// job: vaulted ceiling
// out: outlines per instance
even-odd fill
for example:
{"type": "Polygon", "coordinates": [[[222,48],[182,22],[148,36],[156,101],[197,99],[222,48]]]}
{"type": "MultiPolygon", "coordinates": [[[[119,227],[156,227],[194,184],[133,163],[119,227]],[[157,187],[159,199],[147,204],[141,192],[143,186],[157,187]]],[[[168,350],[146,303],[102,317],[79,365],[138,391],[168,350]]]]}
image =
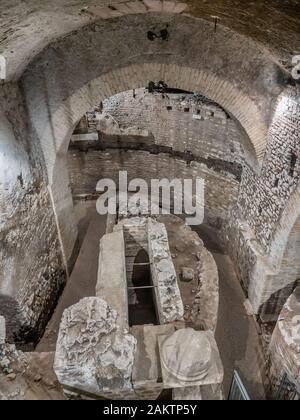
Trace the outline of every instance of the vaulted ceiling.
{"type": "MultiPolygon", "coordinates": [[[[8,69],[8,80],[18,79],[32,59],[51,42],[83,26],[101,19],[101,8],[109,6],[113,17],[115,7],[121,4],[126,4],[130,0],[52,0],[51,2],[38,0],[0,0],[0,53],[7,57],[8,69]]],[[[217,25],[222,25],[239,34],[249,37],[257,44],[258,49],[264,49],[270,54],[270,58],[289,72],[292,65],[291,60],[292,56],[300,52],[300,0],[257,0],[253,1],[237,0],[186,0],[188,7],[183,13],[187,13],[195,17],[215,22],[217,17],[217,25]]],[[[147,7],[151,0],[143,0],[147,7]]]]}

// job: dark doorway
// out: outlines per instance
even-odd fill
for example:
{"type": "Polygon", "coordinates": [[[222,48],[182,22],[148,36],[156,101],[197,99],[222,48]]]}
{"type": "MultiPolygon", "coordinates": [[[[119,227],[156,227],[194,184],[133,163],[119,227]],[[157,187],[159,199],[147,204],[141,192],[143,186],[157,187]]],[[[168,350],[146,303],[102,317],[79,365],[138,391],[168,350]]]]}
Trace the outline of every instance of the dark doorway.
{"type": "Polygon", "coordinates": [[[134,300],[134,304],[129,304],[129,322],[130,326],[151,324],[158,325],[155,304],[155,290],[152,281],[149,257],[146,251],[140,250],[135,259],[133,268],[132,281],[132,286],[128,286],[129,303],[134,300]]]}

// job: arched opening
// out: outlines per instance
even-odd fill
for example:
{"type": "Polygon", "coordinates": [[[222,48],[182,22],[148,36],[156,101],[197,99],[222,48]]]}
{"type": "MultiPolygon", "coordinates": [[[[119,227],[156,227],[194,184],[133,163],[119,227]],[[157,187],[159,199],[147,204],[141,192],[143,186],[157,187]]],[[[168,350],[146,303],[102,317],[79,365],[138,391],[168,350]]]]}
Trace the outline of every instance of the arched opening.
{"type": "Polygon", "coordinates": [[[150,324],[157,325],[158,321],[156,311],[154,288],[152,281],[149,257],[145,250],[141,249],[136,256],[133,265],[133,269],[131,281],[128,285],[129,318],[129,326],[140,325],[145,325],[150,324]]]}
{"type": "Polygon", "coordinates": [[[257,59],[257,48],[246,40],[242,42],[221,28],[211,37],[213,25],[185,16],[168,13],[147,13],[147,15],[130,15],[104,20],[88,26],[55,43],[55,48],[46,48],[41,55],[34,60],[23,75],[22,82],[32,123],[43,149],[49,182],[49,188],[57,221],[62,250],[66,267],[71,259],[77,235],[77,231],[68,184],[65,157],[73,130],[85,112],[96,104],[118,93],[147,86],[152,82],[157,83],[162,81],[173,89],[178,89],[190,92],[199,92],[219,104],[238,120],[250,139],[254,152],[255,160],[254,171],[258,173],[265,151],[269,116],[262,115],[262,110],[269,112],[273,94],[267,87],[254,93],[253,87],[266,85],[256,80],[262,76],[261,69],[263,65],[269,73],[269,80],[277,80],[279,69],[263,54],[257,59]],[[172,35],[163,43],[150,41],[147,36],[150,27],[165,27],[167,22],[172,35]],[[234,54],[230,54],[222,48],[226,37],[228,49],[244,51],[245,63],[241,73],[234,54]],[[189,39],[187,47],[182,49],[181,39],[189,39]],[[124,37],[123,28],[126,28],[126,48],[124,48],[124,37]],[[76,66],[72,52],[76,44],[76,66]],[[86,48],[87,35],[90,40],[90,48],[86,48]],[[252,72],[245,72],[245,67],[252,68],[252,72]],[[223,60],[226,66],[218,65],[223,60]]]}
{"type": "MultiPolygon", "coordinates": [[[[237,199],[243,166],[257,163],[254,150],[249,138],[239,122],[220,105],[198,93],[167,88],[167,92],[150,92],[147,84],[142,88],[121,92],[97,102],[84,113],[79,114],[79,104],[77,123],[55,157],[50,189],[59,227],[60,236],[66,251],[66,263],[71,259],[67,256],[74,248],[73,244],[79,232],[79,247],[75,256],[79,255],[74,266],[70,263],[70,278],[63,296],[70,296],[72,303],[86,295],[88,290],[91,296],[97,277],[98,245],[100,238],[105,232],[106,219],[96,213],[96,201],[99,196],[96,191],[97,181],[108,178],[118,182],[118,171],[127,170],[129,180],[137,178],[145,179],[150,186],[151,179],[194,179],[198,176],[206,179],[206,216],[205,223],[217,227],[228,219],[230,208],[237,199]],[[186,140],[186,126],[191,132],[186,140]],[[88,285],[84,283],[87,276],[89,280],[88,285]]],[[[145,289],[137,289],[136,295],[138,299],[129,304],[131,325],[156,324],[157,320],[153,298],[153,290],[148,289],[150,285],[146,282],[145,289]]],[[[61,299],[57,314],[61,314],[69,300],[61,299]]],[[[57,316],[52,325],[54,330],[58,331],[59,317],[57,316]]],[[[90,91],[93,98],[101,94],[90,91]]],[[[134,266],[138,278],[138,267],[134,266]]],[[[139,286],[129,284],[134,288],[139,286]]]]}

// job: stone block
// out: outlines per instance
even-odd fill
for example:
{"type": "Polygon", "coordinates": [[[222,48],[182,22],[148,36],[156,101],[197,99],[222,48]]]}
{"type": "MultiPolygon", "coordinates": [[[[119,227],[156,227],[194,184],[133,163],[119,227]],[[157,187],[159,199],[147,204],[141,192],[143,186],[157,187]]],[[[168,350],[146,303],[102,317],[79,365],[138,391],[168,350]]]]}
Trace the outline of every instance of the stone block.
{"type": "Polygon", "coordinates": [[[193,281],[195,277],[195,273],[193,269],[187,267],[183,267],[181,270],[181,280],[184,282],[191,282],[193,281]]]}
{"type": "Polygon", "coordinates": [[[159,359],[158,338],[161,334],[163,336],[173,334],[175,330],[174,325],[170,324],[166,325],[162,325],[154,326],[150,325],[144,326],[136,326],[131,328],[130,333],[137,339],[137,348],[135,356],[135,361],[133,371],[133,382],[135,389],[139,389],[143,387],[152,387],[160,382],[162,387],[162,374],[159,359]]]}
{"type": "Polygon", "coordinates": [[[202,400],[201,385],[200,386],[195,387],[175,388],[172,392],[172,396],[173,400],[183,400],[198,401],[202,400]]]}
{"type": "Polygon", "coordinates": [[[183,400],[198,401],[202,400],[209,401],[217,401],[224,400],[222,389],[222,385],[209,385],[205,386],[200,386],[180,388],[175,388],[172,393],[173,400],[183,400]]]}
{"type": "Polygon", "coordinates": [[[103,298],[117,313],[123,315],[117,319],[118,325],[123,328],[128,329],[128,308],[127,287],[126,272],[125,249],[123,230],[104,235],[100,242],[100,250],[98,274],[96,289],[96,296],[103,298]]]}
{"type": "Polygon", "coordinates": [[[109,394],[113,396],[124,392],[133,393],[131,378],[136,346],[136,339],[125,331],[118,328],[117,322],[118,314],[104,300],[94,297],[84,299],[64,311],[61,323],[55,357],[54,370],[60,383],[67,389],[92,396],[104,397],[109,394]]]}

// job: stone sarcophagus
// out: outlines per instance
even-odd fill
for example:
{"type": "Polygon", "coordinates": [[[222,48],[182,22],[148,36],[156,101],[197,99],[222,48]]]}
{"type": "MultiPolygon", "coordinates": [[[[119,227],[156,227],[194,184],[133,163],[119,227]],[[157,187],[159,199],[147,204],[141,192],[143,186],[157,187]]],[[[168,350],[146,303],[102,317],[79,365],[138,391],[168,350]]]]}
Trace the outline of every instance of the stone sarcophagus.
{"type": "Polygon", "coordinates": [[[206,256],[203,245],[185,225],[181,220],[170,218],[164,221],[177,227],[172,231],[156,219],[135,216],[123,219],[114,227],[113,232],[105,235],[101,240],[96,297],[86,298],[65,310],[62,318],[57,344],[54,368],[59,381],[67,393],[74,393],[82,398],[129,399],[156,400],[164,390],[173,390],[173,399],[222,399],[223,369],[214,335],[217,301],[217,288],[216,269],[206,256]],[[180,240],[189,247],[183,262],[194,261],[193,268],[179,265],[174,252],[174,243],[178,250],[180,240]],[[157,315],[150,319],[145,317],[145,310],[149,305],[149,297],[153,298],[153,310],[157,315]],[[205,304],[205,293],[210,290],[210,305],[205,304]],[[141,319],[130,316],[132,310],[136,310],[141,319]],[[144,261],[137,260],[136,255],[148,256],[144,261]],[[145,284],[145,272],[149,275],[149,284],[145,284]],[[191,316],[187,319],[187,306],[191,316]],[[198,331],[200,325],[206,331],[198,331]],[[136,272],[143,274],[136,277],[136,272]],[[140,306],[142,301],[147,306],[140,306]],[[170,246],[169,237],[173,240],[170,246]]]}

